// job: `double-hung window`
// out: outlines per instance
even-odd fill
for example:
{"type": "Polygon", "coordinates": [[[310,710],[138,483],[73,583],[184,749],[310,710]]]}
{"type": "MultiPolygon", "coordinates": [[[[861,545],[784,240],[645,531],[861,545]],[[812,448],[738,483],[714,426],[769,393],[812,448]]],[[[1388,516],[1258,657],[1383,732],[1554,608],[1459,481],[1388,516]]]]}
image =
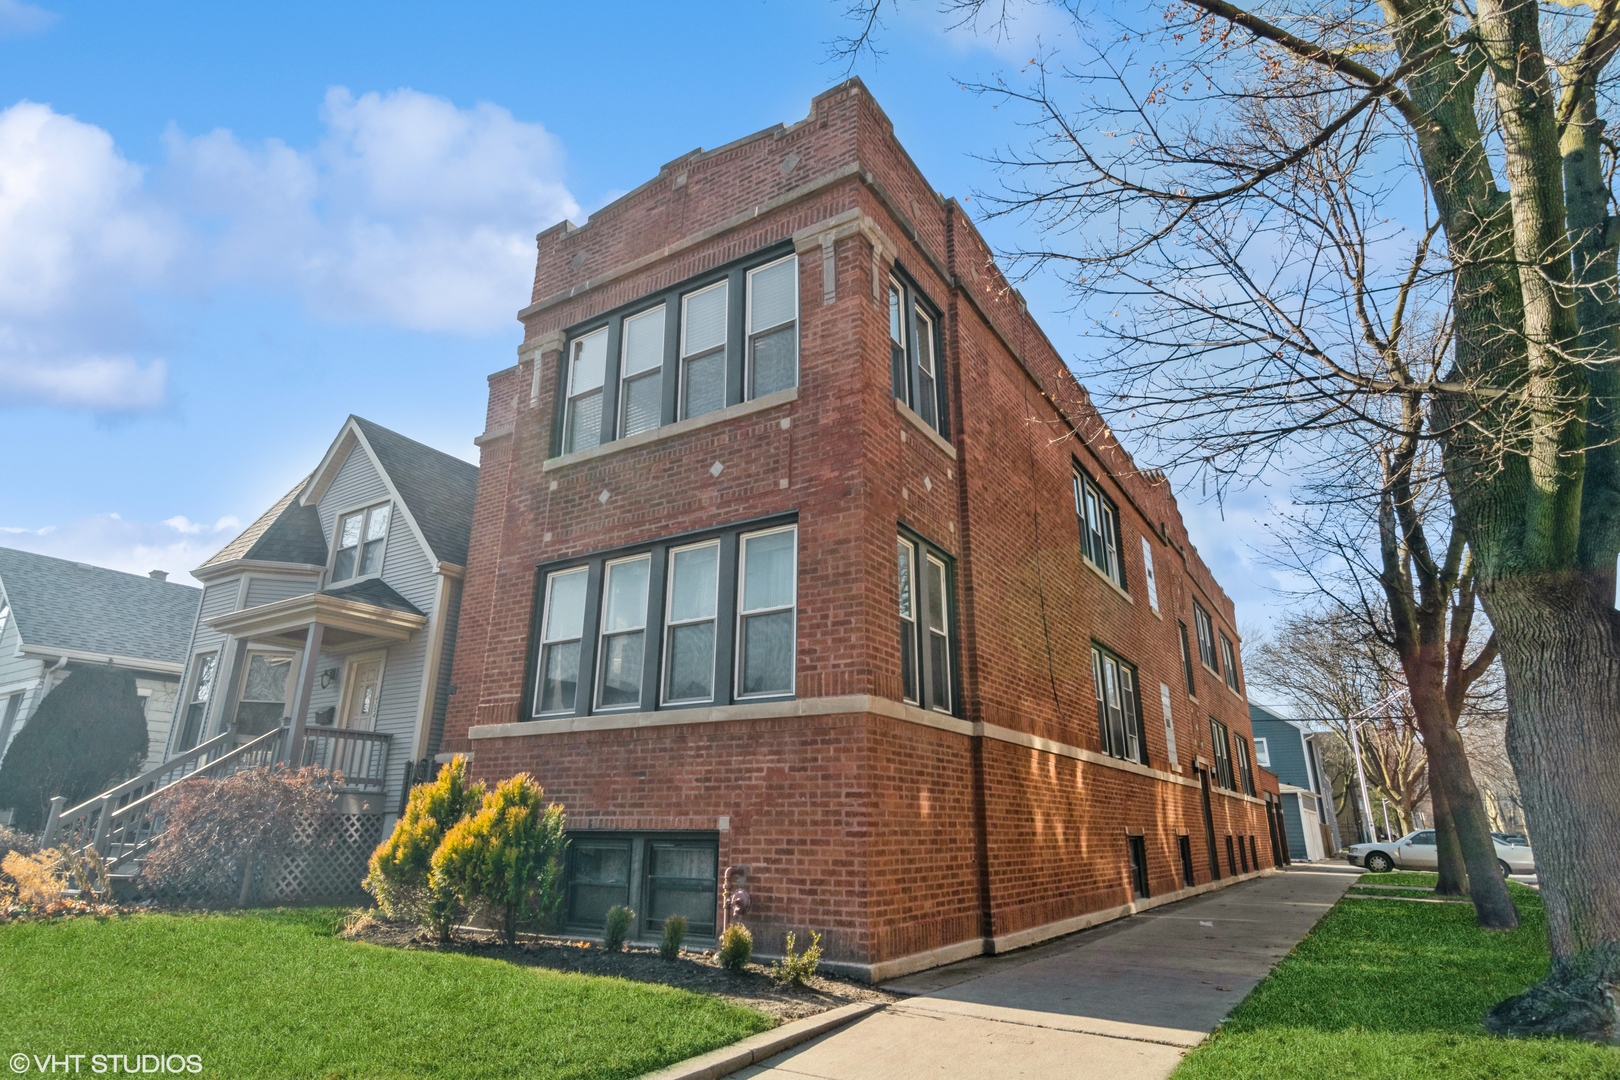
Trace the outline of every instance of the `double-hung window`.
{"type": "Polygon", "coordinates": [[[680,419],[698,416],[723,408],[727,399],[727,320],[729,281],[723,280],[715,284],[686,295],[682,299],[680,383],[680,419]]]}
{"type": "Polygon", "coordinates": [[[737,697],[790,694],[794,687],[796,583],[796,526],[741,537],[738,627],[737,697]]]}
{"type": "Polygon", "coordinates": [[[1227,725],[1210,716],[1209,721],[1216,783],[1219,787],[1229,790],[1235,790],[1234,778],[1227,725]]]}
{"type": "Polygon", "coordinates": [[[547,581],[536,689],[533,711],[536,715],[571,713],[575,710],[581,645],[583,636],[588,569],[582,567],[550,575],[547,581]]]}
{"type": "Polygon", "coordinates": [[[781,518],[678,537],[573,560],[541,573],[528,715],[537,718],[731,703],[743,699],[784,697],[794,693],[796,656],[797,526],[781,518]]]}
{"type": "Polygon", "coordinates": [[[747,397],[751,399],[795,386],[798,381],[798,277],[796,256],[792,255],[747,273],[747,397]]]}
{"type": "Polygon", "coordinates": [[[1101,491],[1095,482],[1084,473],[1076,472],[1073,477],[1075,505],[1081,532],[1081,546],[1084,557],[1120,588],[1126,587],[1120,552],[1118,516],[1117,508],[1101,491]]]}
{"type": "Polygon", "coordinates": [[[1215,633],[1210,615],[1198,602],[1194,600],[1193,605],[1198,646],[1201,662],[1212,671],[1219,674],[1220,668],[1215,645],[1215,633]]]}
{"type": "Polygon", "coordinates": [[[390,504],[383,504],[341,516],[338,524],[336,550],[331,578],[334,583],[356,577],[372,575],[381,572],[384,550],[390,517],[390,504]]]}
{"type": "Polygon", "coordinates": [[[1146,763],[1146,755],[1140,728],[1140,706],[1135,668],[1105,648],[1094,645],[1092,649],[1092,667],[1102,747],[1105,753],[1117,758],[1146,763]]]}
{"type": "Polygon", "coordinates": [[[1221,653],[1224,669],[1225,681],[1229,688],[1235,692],[1240,692],[1236,659],[1235,646],[1223,630],[1219,635],[1221,653]]]}
{"type": "Polygon", "coordinates": [[[1188,630],[1183,620],[1177,620],[1180,649],[1183,666],[1187,692],[1190,697],[1196,700],[1196,683],[1189,642],[1188,630]]]}
{"type": "Polygon", "coordinates": [[[1233,737],[1234,748],[1236,756],[1236,774],[1244,794],[1251,796],[1255,795],[1254,783],[1248,744],[1244,737],[1238,735],[1233,737]]]}
{"type": "Polygon", "coordinates": [[[218,653],[211,652],[197,655],[193,660],[190,694],[184,712],[180,739],[174,750],[178,752],[190,750],[199,742],[211,697],[217,669],[218,653]]]}
{"type": "Polygon", "coordinates": [[[598,675],[597,707],[604,709],[635,707],[640,704],[644,666],[650,556],[642,555],[607,563],[606,567],[598,648],[598,675]]]}
{"type": "Polygon", "coordinates": [[[888,297],[893,395],[907,406],[931,428],[947,436],[944,383],[941,371],[937,322],[932,306],[924,300],[911,284],[897,275],[890,279],[888,297]]]}
{"type": "Polygon", "coordinates": [[[622,344],[619,435],[625,437],[656,428],[660,423],[662,404],[662,374],[665,340],[665,305],[661,305],[624,320],[622,344]]]}
{"type": "Polygon", "coordinates": [[[671,549],[669,556],[662,700],[667,704],[708,702],[713,699],[717,623],[720,543],[716,540],[696,545],[671,549]]]}
{"type": "Polygon", "coordinates": [[[950,715],[954,709],[954,684],[952,672],[951,591],[949,556],[926,542],[902,535],[896,539],[902,693],[906,702],[950,715]]]}
{"type": "Polygon", "coordinates": [[[569,348],[567,370],[567,401],[562,452],[569,453],[590,449],[600,444],[606,371],[608,329],[603,327],[573,341],[569,348]]]}

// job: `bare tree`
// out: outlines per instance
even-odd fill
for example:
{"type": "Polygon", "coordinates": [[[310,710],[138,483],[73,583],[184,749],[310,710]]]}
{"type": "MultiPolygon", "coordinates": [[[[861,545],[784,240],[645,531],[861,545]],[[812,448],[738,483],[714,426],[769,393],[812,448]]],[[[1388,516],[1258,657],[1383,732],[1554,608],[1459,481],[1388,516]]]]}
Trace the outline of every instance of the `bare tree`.
{"type": "MultiPolygon", "coordinates": [[[[1177,456],[1230,483],[1279,462],[1319,468],[1367,445],[1366,430],[1399,431],[1393,422],[1415,397],[1427,421],[1421,437],[1438,445],[1474,588],[1497,634],[1509,703],[1507,741],[1536,843],[1553,963],[1547,980],[1492,1012],[1497,1029],[1607,1037],[1616,1033],[1620,962],[1620,777],[1620,617],[1613,606],[1620,531],[1620,293],[1616,280],[1620,225],[1610,213],[1614,157],[1604,129],[1614,108],[1610,67],[1620,43],[1620,0],[1580,7],[1533,0],[1308,0],[1171,0],[1133,26],[1090,29],[1098,53],[1079,69],[1038,63],[1028,81],[984,87],[1029,108],[1031,143],[997,158],[1008,174],[999,212],[1029,215],[1040,228],[1024,262],[1061,273],[1119,343],[1095,370],[1177,456]],[[1370,212],[1355,223],[1365,258],[1339,258],[1305,177],[1321,160],[1353,149],[1356,168],[1348,177],[1370,212]],[[1409,366],[1397,330],[1417,325],[1446,328],[1439,369],[1409,366]],[[1414,264],[1420,277],[1402,307],[1394,299],[1414,264]],[[1413,256],[1427,242],[1435,261],[1413,256]],[[1384,298],[1362,311],[1358,297],[1384,298]]],[[[959,0],[958,11],[982,11],[986,0],[959,0]]]]}

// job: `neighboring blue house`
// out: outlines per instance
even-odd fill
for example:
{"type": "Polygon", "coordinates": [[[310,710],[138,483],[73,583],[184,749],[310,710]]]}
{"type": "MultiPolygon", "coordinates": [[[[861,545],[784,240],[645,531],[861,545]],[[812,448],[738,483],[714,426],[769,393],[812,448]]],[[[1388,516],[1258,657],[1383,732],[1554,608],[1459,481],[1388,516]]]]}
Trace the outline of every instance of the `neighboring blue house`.
{"type": "Polygon", "coordinates": [[[1256,762],[1277,775],[1290,855],[1294,861],[1315,861],[1331,856],[1338,847],[1336,822],[1331,810],[1331,790],[1325,782],[1320,752],[1315,741],[1324,733],[1307,731],[1303,724],[1283,719],[1261,706],[1251,703],[1249,707],[1253,732],[1256,762]]]}

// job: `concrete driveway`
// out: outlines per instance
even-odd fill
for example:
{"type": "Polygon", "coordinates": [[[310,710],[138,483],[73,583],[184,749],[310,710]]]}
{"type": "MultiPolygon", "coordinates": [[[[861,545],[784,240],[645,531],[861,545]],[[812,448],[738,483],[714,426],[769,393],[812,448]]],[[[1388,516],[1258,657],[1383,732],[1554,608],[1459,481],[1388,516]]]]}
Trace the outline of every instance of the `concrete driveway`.
{"type": "Polygon", "coordinates": [[[779,1080],[903,1080],[967,1077],[977,1080],[1064,1077],[1128,1080],[1168,1077],[1188,1049],[1198,1044],[1345,892],[1361,871],[1343,864],[1296,865],[1271,875],[1016,953],[977,958],[885,984],[885,989],[911,996],[843,1028],[734,1075],[779,1080]]]}

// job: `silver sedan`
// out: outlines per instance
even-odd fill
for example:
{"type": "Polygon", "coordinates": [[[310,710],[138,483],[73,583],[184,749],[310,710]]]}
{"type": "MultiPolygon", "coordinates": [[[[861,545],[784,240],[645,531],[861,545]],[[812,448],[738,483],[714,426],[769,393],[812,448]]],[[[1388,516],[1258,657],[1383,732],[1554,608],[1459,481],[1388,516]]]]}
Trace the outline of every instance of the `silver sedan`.
{"type": "MultiPolygon", "coordinates": [[[[1393,841],[1350,845],[1345,854],[1348,862],[1374,872],[1386,872],[1397,868],[1409,870],[1437,870],[1438,860],[1435,830],[1417,830],[1393,841]]],[[[1535,870],[1533,853],[1528,845],[1506,844],[1493,836],[1493,842],[1502,874],[1533,874],[1535,870]]]]}

